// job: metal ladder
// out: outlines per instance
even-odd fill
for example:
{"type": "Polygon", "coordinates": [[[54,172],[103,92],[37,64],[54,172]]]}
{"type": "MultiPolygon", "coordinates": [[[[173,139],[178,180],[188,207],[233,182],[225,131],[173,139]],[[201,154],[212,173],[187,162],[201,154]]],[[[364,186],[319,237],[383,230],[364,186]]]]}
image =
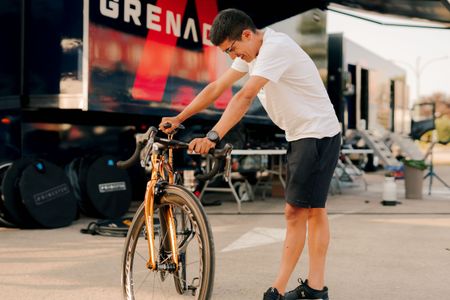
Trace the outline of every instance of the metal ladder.
{"type": "Polygon", "coordinates": [[[422,153],[418,146],[410,137],[401,135],[397,133],[390,132],[389,136],[393,142],[399,146],[401,150],[405,157],[409,159],[418,160],[420,160],[424,158],[424,153],[422,153]]]}
{"type": "Polygon", "coordinates": [[[377,135],[374,131],[368,130],[361,130],[357,130],[368,146],[370,148],[373,150],[375,155],[378,156],[383,163],[385,167],[401,167],[401,162],[396,159],[393,155],[391,151],[387,146],[384,141],[383,136],[377,135]]]}

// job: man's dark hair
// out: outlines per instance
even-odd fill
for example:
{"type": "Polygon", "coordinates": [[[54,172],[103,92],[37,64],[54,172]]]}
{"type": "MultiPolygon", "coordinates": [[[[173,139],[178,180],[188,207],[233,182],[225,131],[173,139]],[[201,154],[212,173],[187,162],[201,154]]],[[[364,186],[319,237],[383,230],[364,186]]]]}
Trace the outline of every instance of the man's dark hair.
{"type": "Polygon", "coordinates": [[[233,40],[240,40],[242,32],[246,29],[249,29],[255,33],[257,29],[252,20],[247,14],[240,10],[236,9],[227,9],[220,12],[215,18],[213,22],[212,27],[210,31],[210,39],[213,44],[217,46],[224,42],[226,39],[233,40]]]}

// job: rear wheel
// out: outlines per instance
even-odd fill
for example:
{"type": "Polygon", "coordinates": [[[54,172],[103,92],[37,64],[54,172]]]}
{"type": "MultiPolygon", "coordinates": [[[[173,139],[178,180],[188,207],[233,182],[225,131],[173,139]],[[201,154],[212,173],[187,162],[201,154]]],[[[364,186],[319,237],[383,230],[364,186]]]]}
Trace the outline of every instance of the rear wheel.
{"type": "Polygon", "coordinates": [[[203,209],[198,199],[190,192],[178,186],[169,186],[166,191],[155,211],[155,218],[160,218],[153,223],[161,225],[155,227],[155,246],[159,264],[163,265],[172,257],[168,249],[164,249],[168,238],[160,212],[169,207],[172,208],[176,226],[179,266],[177,271],[169,270],[162,270],[152,271],[145,266],[148,260],[148,248],[145,234],[144,205],[142,204],[136,213],[128,233],[125,244],[122,271],[122,286],[125,299],[184,299],[188,296],[193,299],[210,299],[213,287],[214,275],[214,247],[211,229],[203,209]]]}

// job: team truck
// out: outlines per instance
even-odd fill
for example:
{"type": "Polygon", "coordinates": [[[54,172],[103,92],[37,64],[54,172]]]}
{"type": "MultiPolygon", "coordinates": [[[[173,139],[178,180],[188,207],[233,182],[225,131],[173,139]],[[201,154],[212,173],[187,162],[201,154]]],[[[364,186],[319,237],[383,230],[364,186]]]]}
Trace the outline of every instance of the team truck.
{"type": "MultiPolygon", "coordinates": [[[[56,227],[68,225],[80,212],[92,217],[115,218],[126,212],[132,199],[140,199],[144,177],[137,167],[126,172],[115,168],[115,161],[128,157],[134,149],[134,135],[160,123],[161,117],[174,115],[184,108],[208,83],[216,79],[230,65],[231,60],[210,43],[209,33],[213,19],[220,10],[232,7],[242,9],[253,18],[258,29],[269,25],[279,30],[286,30],[313,58],[326,85],[340,121],[344,123],[342,101],[343,71],[339,65],[328,61],[330,57],[326,29],[326,10],[330,1],[295,1],[281,0],[274,3],[260,3],[256,5],[250,1],[218,0],[90,0],[57,1],[49,0],[5,0],[0,3],[0,153],[0,175],[1,187],[0,216],[5,225],[25,227],[56,227]]],[[[224,142],[230,142],[237,148],[277,148],[285,142],[283,132],[272,123],[258,101],[254,101],[246,116],[226,137],[224,142]]],[[[185,122],[187,130],[178,134],[179,139],[204,135],[220,117],[229,100],[245,81],[245,77],[203,112],[185,122]]],[[[390,0],[386,7],[374,7],[367,1],[353,1],[368,9],[383,11],[395,8],[390,0]]],[[[188,157],[177,157],[180,168],[190,168],[199,163],[188,157]]]]}
{"type": "MultiPolygon", "coordinates": [[[[0,5],[0,37],[5,47],[1,47],[0,92],[0,178],[2,185],[0,207],[0,217],[4,225],[27,228],[67,226],[79,213],[98,218],[115,218],[125,214],[132,199],[141,199],[145,176],[138,168],[124,171],[115,167],[115,161],[129,157],[134,148],[134,135],[158,124],[163,116],[174,115],[188,105],[201,89],[214,80],[230,65],[231,60],[210,43],[209,32],[213,19],[221,9],[235,6],[233,1],[180,0],[176,1],[126,1],[112,0],[86,1],[3,1],[0,5]]],[[[258,100],[254,102],[246,117],[227,136],[224,142],[232,142],[236,148],[255,147],[273,147],[283,140],[283,133],[270,121],[258,100]]],[[[204,135],[220,117],[228,102],[244,81],[227,91],[205,111],[185,122],[186,130],[176,135],[180,139],[204,135]]],[[[282,10],[275,16],[254,15],[258,28],[311,8],[317,4],[299,5],[294,6],[292,11],[282,10]]],[[[201,163],[185,155],[176,158],[179,168],[193,168],[201,163]]]]}

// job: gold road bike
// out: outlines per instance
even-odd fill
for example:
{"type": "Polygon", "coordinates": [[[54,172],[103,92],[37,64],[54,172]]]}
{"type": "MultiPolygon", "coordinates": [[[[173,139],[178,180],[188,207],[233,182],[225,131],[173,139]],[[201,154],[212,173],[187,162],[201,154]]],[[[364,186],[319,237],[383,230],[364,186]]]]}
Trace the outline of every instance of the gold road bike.
{"type": "MultiPolygon", "coordinates": [[[[173,169],[173,149],[187,149],[189,144],[172,139],[173,133],[166,138],[157,137],[158,130],[154,127],[150,127],[145,134],[136,134],[136,150],[130,159],[116,163],[121,168],[127,168],[140,160],[141,165],[150,175],[146,189],[145,198],[135,214],[126,238],[123,256],[121,277],[124,299],[179,299],[188,297],[194,299],[210,299],[213,290],[215,258],[213,238],[210,225],[204,210],[198,198],[181,185],[176,184],[178,175],[173,169]]],[[[229,172],[230,161],[232,146],[228,144],[222,149],[212,149],[209,154],[213,162],[211,170],[208,174],[202,174],[196,177],[201,180],[208,180],[217,174],[222,160],[226,161],[224,173],[229,172]]]]}

